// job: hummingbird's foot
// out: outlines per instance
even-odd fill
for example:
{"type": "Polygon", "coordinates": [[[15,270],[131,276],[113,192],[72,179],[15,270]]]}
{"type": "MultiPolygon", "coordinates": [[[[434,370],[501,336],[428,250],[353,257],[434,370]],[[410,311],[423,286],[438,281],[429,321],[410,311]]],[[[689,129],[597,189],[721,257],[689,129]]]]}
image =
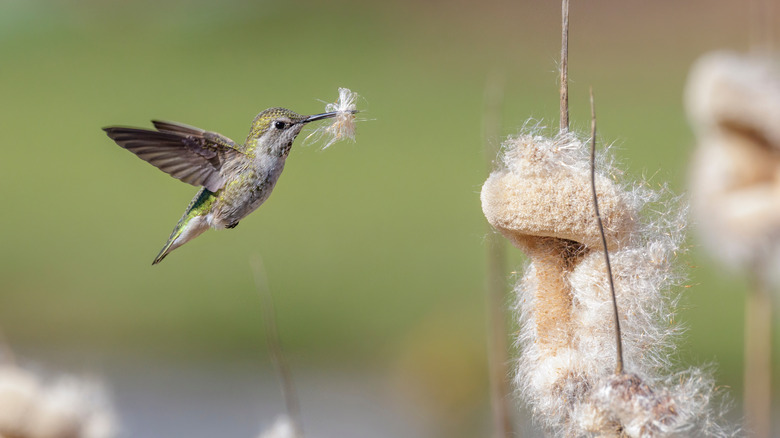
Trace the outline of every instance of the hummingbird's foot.
{"type": "Polygon", "coordinates": [[[231,229],[232,229],[236,227],[239,223],[240,222],[235,222],[233,223],[228,225],[224,228],[231,229]]]}

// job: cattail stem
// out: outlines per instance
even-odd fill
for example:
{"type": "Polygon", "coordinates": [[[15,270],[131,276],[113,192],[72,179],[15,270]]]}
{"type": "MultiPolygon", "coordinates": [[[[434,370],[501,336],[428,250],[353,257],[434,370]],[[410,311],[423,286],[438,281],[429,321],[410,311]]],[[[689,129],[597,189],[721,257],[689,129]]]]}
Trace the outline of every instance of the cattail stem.
{"type": "Polygon", "coordinates": [[[598,199],[596,191],[595,174],[596,124],[596,119],[595,106],[592,87],[590,89],[590,101],[592,117],[591,124],[591,152],[590,156],[591,178],[591,184],[594,209],[602,242],[608,279],[610,288],[613,307],[617,356],[615,374],[622,374],[624,369],[623,364],[623,358],[622,339],[618,309],[614,284],[609,255],[602,219],[599,210],[598,199]]]}
{"type": "Polygon", "coordinates": [[[510,388],[509,381],[507,327],[505,308],[506,299],[506,252],[503,238],[498,233],[490,233],[487,244],[487,261],[488,337],[489,373],[491,405],[493,417],[493,435],[497,438],[505,438],[520,437],[513,432],[509,401],[510,388]]]}
{"type": "Polygon", "coordinates": [[[0,328],[0,364],[2,363],[14,365],[16,364],[16,356],[7,339],[4,333],[0,328]]]}
{"type": "MultiPolygon", "coordinates": [[[[491,407],[493,419],[493,435],[497,438],[507,438],[518,437],[513,430],[510,412],[509,396],[510,392],[508,359],[507,325],[505,309],[507,288],[506,283],[506,252],[505,241],[498,233],[489,232],[486,244],[486,279],[488,318],[488,355],[491,407]]],[[[485,159],[489,170],[492,169],[492,163],[498,153],[498,147],[494,146],[500,134],[500,118],[504,84],[503,76],[493,72],[487,80],[485,92],[485,113],[483,122],[485,159]]]]}
{"type": "Polygon", "coordinates": [[[749,3],[749,17],[748,28],[749,26],[750,49],[753,53],[761,55],[771,54],[773,49],[773,36],[774,0],[751,0],[749,3]]]}
{"type": "Polygon", "coordinates": [[[569,14],[569,0],[562,0],[562,39],[561,50],[560,81],[560,133],[568,132],[569,126],[568,89],[568,32],[569,22],[568,18],[569,14]]]}
{"type": "Polygon", "coordinates": [[[273,297],[267,284],[265,272],[260,256],[255,256],[250,262],[254,275],[256,286],[262,302],[266,339],[275,367],[280,378],[281,389],[288,415],[294,431],[294,437],[303,438],[303,430],[300,418],[300,409],[296,394],[290,369],[283,351],[279,334],[273,297]]]}
{"type": "Polygon", "coordinates": [[[754,269],[753,286],[746,296],[745,322],[744,410],[746,429],[752,431],[751,436],[755,438],[770,438],[771,434],[771,358],[772,344],[771,340],[772,322],[772,300],[766,283],[759,272],[764,272],[759,269],[754,269]]]}
{"type": "Polygon", "coordinates": [[[536,269],[536,278],[537,286],[535,296],[537,302],[534,317],[538,336],[536,341],[546,356],[554,356],[571,345],[573,335],[571,330],[572,320],[572,314],[573,292],[571,284],[568,280],[569,275],[585,253],[583,246],[575,242],[563,239],[542,237],[530,239],[524,251],[532,259],[536,269]]]}

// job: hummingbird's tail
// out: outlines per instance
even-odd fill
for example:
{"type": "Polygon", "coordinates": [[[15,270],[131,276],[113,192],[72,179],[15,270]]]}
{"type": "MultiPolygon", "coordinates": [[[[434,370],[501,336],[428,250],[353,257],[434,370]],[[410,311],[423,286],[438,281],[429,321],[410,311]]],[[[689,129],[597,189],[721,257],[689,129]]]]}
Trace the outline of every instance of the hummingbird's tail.
{"type": "Polygon", "coordinates": [[[154,260],[152,265],[158,264],[172,251],[198,236],[208,229],[210,226],[207,219],[207,215],[213,203],[216,198],[214,194],[203,187],[193,199],[184,214],[175,227],[166,243],[154,260]]]}

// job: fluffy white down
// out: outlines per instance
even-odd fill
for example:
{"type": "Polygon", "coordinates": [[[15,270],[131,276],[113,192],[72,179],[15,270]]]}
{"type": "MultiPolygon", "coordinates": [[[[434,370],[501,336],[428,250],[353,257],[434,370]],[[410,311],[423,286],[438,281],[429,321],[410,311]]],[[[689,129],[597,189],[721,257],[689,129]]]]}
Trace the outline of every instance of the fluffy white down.
{"type": "Polygon", "coordinates": [[[613,228],[616,246],[610,253],[623,335],[625,370],[642,376],[660,392],[678,400],[690,400],[695,393],[697,403],[687,403],[685,412],[675,418],[675,427],[642,429],[634,424],[646,424],[652,413],[640,399],[628,397],[622,403],[604,404],[596,394],[615,377],[616,353],[612,306],[601,245],[593,246],[592,230],[579,224],[538,237],[533,215],[554,214],[542,220],[566,223],[574,216],[592,215],[592,200],[582,198],[562,203],[551,210],[546,206],[537,207],[536,199],[505,200],[512,197],[534,196],[540,191],[529,191],[523,183],[531,178],[552,192],[568,183],[562,179],[576,177],[576,184],[590,184],[578,175],[589,172],[588,143],[572,135],[552,138],[541,136],[536,127],[530,133],[511,138],[504,144],[503,167],[491,175],[482,192],[483,210],[488,218],[501,218],[500,224],[512,224],[513,230],[501,231],[521,247],[534,239],[554,237],[585,243],[587,249],[582,257],[561,254],[561,260],[575,260],[561,275],[571,299],[569,321],[554,327],[559,339],[566,339],[565,347],[540,341],[539,325],[549,331],[550,324],[538,324],[540,300],[547,299],[537,293],[550,287],[539,283],[549,277],[549,253],[544,261],[532,258],[515,290],[519,327],[518,343],[521,351],[515,381],[517,391],[530,406],[536,419],[557,436],[612,436],[620,429],[632,436],[674,436],[684,430],[688,436],[727,436],[729,432],[714,425],[710,401],[712,384],[703,371],[693,368],[686,374],[675,374],[676,384],[671,381],[672,355],[680,329],[673,323],[679,288],[684,278],[675,267],[675,259],[681,253],[686,225],[686,206],[677,198],[649,190],[646,186],[621,183],[622,174],[608,154],[601,153],[597,163],[598,179],[611,182],[616,191],[611,197],[617,201],[608,204],[614,218],[628,217],[627,226],[613,228]],[[511,206],[521,204],[532,210],[519,213],[511,206]],[[545,275],[538,276],[540,262],[547,263],[545,275]],[[530,219],[513,220],[516,213],[530,219]],[[663,196],[671,199],[665,202],[658,201],[663,196]]]}
{"type": "Polygon", "coordinates": [[[280,416],[270,428],[262,432],[259,436],[259,438],[297,438],[296,430],[291,420],[286,416],[280,416]]]}
{"type": "Polygon", "coordinates": [[[12,436],[22,438],[107,438],[115,436],[117,431],[115,416],[108,402],[103,388],[97,383],[64,376],[47,383],[36,375],[22,368],[7,365],[0,368],[0,436],[12,436]]]}
{"type": "Polygon", "coordinates": [[[690,181],[693,212],[704,244],[712,255],[729,268],[759,270],[769,282],[780,283],[780,154],[780,70],[776,61],[766,57],[750,56],[726,52],[716,52],[705,55],[697,61],[691,70],[686,87],[686,107],[692,127],[696,135],[697,147],[691,163],[690,181]]]}

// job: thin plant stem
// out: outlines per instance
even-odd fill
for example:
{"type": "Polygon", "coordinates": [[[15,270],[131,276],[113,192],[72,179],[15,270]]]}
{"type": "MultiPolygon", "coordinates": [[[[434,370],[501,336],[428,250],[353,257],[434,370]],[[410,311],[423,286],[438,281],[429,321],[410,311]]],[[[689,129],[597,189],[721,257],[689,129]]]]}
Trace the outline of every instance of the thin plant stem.
{"type": "MultiPolygon", "coordinates": [[[[745,429],[749,431],[754,438],[768,438],[772,436],[771,386],[772,354],[772,335],[773,303],[767,282],[764,277],[765,267],[762,263],[756,262],[751,267],[752,287],[747,291],[745,310],[744,345],[744,389],[743,400],[745,429]]],[[[749,22],[750,50],[755,56],[772,56],[774,25],[773,27],[774,9],[773,0],[750,0],[749,5],[749,22]]]]}
{"type": "MultiPolygon", "coordinates": [[[[744,338],[744,413],[745,429],[750,431],[753,438],[770,438],[771,434],[772,415],[771,410],[771,357],[772,345],[771,336],[773,313],[773,305],[767,284],[762,275],[763,269],[760,263],[755,263],[751,270],[752,286],[746,295],[744,338]]],[[[751,0],[749,6],[749,20],[750,50],[754,55],[765,56],[770,55],[773,47],[773,0],[751,0]]]]}
{"type": "Polygon", "coordinates": [[[745,325],[744,408],[745,422],[746,429],[752,431],[751,436],[755,438],[770,438],[771,434],[771,394],[772,302],[768,287],[761,274],[762,270],[755,268],[753,272],[753,287],[747,292],[745,312],[745,325]]]}
{"type": "Polygon", "coordinates": [[[595,172],[596,129],[596,119],[595,106],[592,87],[590,89],[590,101],[592,118],[591,123],[591,152],[590,156],[591,178],[591,184],[594,208],[604,251],[605,261],[608,279],[610,288],[613,307],[617,356],[615,374],[622,374],[624,369],[623,364],[623,357],[622,340],[618,308],[611,266],[603,224],[598,205],[598,199],[596,191],[595,172]]]}
{"type": "MultiPolygon", "coordinates": [[[[488,315],[488,354],[490,393],[493,424],[493,436],[497,438],[506,438],[519,437],[514,433],[511,419],[509,401],[510,389],[508,359],[507,325],[505,309],[507,288],[506,283],[506,248],[504,239],[491,229],[486,240],[486,283],[488,315]]],[[[501,107],[503,100],[504,78],[501,74],[495,72],[488,77],[485,90],[485,110],[483,122],[485,158],[489,172],[492,168],[493,162],[499,151],[496,142],[500,134],[501,107]]]]}
{"type": "Polygon", "coordinates": [[[0,363],[5,363],[13,365],[17,364],[16,363],[16,356],[7,339],[2,329],[0,329],[0,363]]]}
{"type": "Polygon", "coordinates": [[[774,7],[773,0],[750,0],[748,9],[749,11],[749,19],[748,23],[749,29],[749,43],[751,52],[760,55],[771,55],[773,49],[774,27],[773,23],[774,13],[774,7]]]}
{"type": "Polygon", "coordinates": [[[569,0],[562,0],[562,37],[561,50],[560,81],[560,133],[568,132],[569,126],[568,88],[568,43],[569,13],[569,0]]]}
{"type": "MultiPolygon", "coordinates": [[[[772,434],[771,390],[772,348],[772,332],[773,304],[768,285],[764,278],[765,266],[757,261],[751,268],[752,286],[746,295],[744,338],[744,413],[745,429],[750,431],[752,438],[769,438],[772,434]]],[[[749,6],[749,22],[750,50],[755,56],[771,56],[773,45],[773,0],[751,0],[749,6]]]]}
{"type": "Polygon", "coordinates": [[[303,437],[303,430],[300,418],[300,409],[290,369],[283,351],[279,334],[273,297],[267,283],[267,278],[262,260],[259,256],[254,256],[250,262],[254,275],[255,283],[260,296],[267,342],[275,367],[280,378],[281,389],[285,404],[287,413],[293,426],[296,437],[303,437]]]}

